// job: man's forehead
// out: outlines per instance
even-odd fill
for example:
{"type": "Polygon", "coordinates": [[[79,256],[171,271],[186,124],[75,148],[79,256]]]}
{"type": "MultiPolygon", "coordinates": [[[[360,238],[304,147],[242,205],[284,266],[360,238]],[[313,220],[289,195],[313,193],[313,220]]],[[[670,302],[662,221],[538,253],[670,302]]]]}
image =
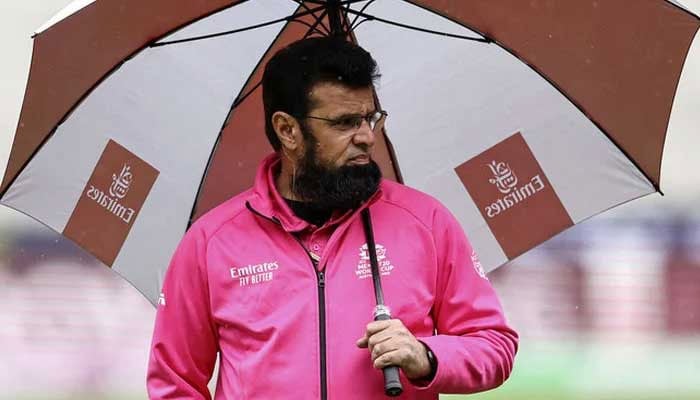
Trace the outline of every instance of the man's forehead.
{"type": "Polygon", "coordinates": [[[314,85],[308,93],[309,97],[314,108],[338,108],[349,109],[353,112],[366,112],[374,109],[374,96],[372,87],[358,88],[352,88],[345,85],[328,82],[323,82],[314,85]]]}

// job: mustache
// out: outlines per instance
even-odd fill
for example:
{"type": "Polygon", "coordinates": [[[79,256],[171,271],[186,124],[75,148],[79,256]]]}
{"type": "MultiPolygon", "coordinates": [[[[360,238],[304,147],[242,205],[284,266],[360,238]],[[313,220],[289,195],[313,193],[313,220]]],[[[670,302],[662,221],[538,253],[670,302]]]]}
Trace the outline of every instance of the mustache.
{"type": "Polygon", "coordinates": [[[354,159],[360,157],[365,157],[369,159],[372,159],[371,154],[367,153],[357,153],[359,154],[354,154],[348,157],[349,160],[354,159]]]}

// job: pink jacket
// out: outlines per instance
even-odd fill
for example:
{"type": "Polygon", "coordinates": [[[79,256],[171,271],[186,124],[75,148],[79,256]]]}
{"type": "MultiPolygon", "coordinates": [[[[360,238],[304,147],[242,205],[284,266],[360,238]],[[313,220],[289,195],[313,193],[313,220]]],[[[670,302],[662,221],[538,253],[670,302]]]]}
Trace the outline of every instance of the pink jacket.
{"type": "MultiPolygon", "coordinates": [[[[355,346],[371,319],[375,303],[366,242],[359,211],[334,216],[320,229],[294,216],[275,188],[272,170],[279,165],[279,159],[271,155],[261,165],[254,187],[217,207],[194,223],[180,243],[167,272],[155,324],[147,380],[150,399],[209,399],[208,385],[218,352],[221,358],[215,399],[384,399],[382,371],[373,369],[369,351],[355,346]],[[317,269],[311,261],[318,255],[317,269]]],[[[385,298],[394,318],[401,319],[414,335],[430,347],[439,362],[435,378],[425,387],[402,378],[405,399],[436,399],[439,393],[470,393],[494,388],[504,382],[511,372],[517,347],[517,334],[507,326],[497,298],[459,224],[440,202],[418,191],[390,181],[383,181],[377,194],[369,201],[385,298]]]]}

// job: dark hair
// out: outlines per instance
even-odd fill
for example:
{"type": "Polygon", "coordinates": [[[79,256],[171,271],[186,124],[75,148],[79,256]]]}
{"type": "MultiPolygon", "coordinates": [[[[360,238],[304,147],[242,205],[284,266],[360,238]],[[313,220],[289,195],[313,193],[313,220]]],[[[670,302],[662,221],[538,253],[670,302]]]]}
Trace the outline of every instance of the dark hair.
{"type": "Polygon", "coordinates": [[[376,62],[367,51],[355,44],[338,37],[314,37],[295,42],[280,50],[270,59],[265,68],[262,84],[266,134],[273,148],[277,151],[282,147],[272,125],[271,118],[274,112],[282,111],[294,116],[302,116],[307,114],[312,106],[308,94],[314,85],[325,82],[337,82],[352,88],[362,88],[372,86],[379,77],[376,62]]]}

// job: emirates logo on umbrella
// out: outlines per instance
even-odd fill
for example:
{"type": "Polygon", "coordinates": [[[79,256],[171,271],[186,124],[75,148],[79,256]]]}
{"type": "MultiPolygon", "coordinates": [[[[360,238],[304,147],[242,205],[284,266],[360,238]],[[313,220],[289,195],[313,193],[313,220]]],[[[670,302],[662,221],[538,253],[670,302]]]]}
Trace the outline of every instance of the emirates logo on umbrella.
{"type": "Polygon", "coordinates": [[[505,194],[510,193],[511,190],[516,186],[518,181],[517,178],[510,168],[508,164],[501,162],[492,161],[488,166],[493,174],[495,178],[489,179],[489,182],[495,185],[501,193],[505,194]]]}
{"type": "Polygon", "coordinates": [[[64,230],[63,234],[88,250],[108,266],[113,264],[145,201],[159,173],[155,168],[111,139],[107,144],[96,166],[86,184],[82,194],[64,230]]]}
{"type": "Polygon", "coordinates": [[[109,192],[111,196],[123,199],[126,195],[129,189],[129,187],[133,179],[133,175],[131,174],[129,165],[125,164],[122,169],[122,170],[118,177],[115,173],[113,176],[113,182],[109,189],[109,192]]]}
{"type": "Polygon", "coordinates": [[[455,170],[507,257],[512,259],[564,229],[574,224],[537,160],[521,134],[518,132],[457,167],[455,170]]]}
{"type": "Polygon", "coordinates": [[[544,189],[545,185],[539,173],[532,177],[529,182],[519,187],[517,178],[507,163],[492,161],[488,166],[495,177],[488,180],[495,185],[500,192],[505,195],[486,207],[485,210],[487,217],[492,218],[544,189]]]}

